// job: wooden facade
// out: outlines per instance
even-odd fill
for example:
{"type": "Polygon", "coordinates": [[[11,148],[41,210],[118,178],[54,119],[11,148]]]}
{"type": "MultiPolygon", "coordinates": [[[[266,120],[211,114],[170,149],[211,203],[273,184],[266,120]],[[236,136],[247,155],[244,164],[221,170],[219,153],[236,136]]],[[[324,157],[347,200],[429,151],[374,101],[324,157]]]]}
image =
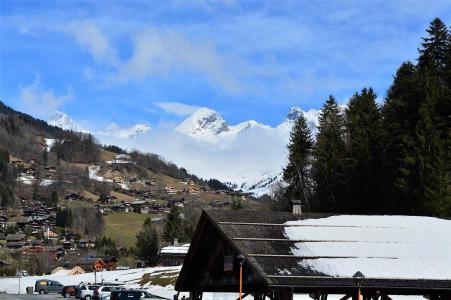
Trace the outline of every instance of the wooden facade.
{"type": "MultiPolygon", "coordinates": [[[[358,289],[356,281],[353,277],[335,277],[301,266],[298,262],[304,258],[300,256],[294,256],[291,249],[293,242],[286,238],[282,229],[285,222],[305,218],[321,218],[325,215],[296,215],[289,213],[241,211],[228,211],[210,210],[202,213],[188,253],[186,257],[175,287],[177,291],[190,292],[191,299],[201,299],[204,292],[238,292],[239,282],[239,266],[238,255],[242,254],[245,258],[243,265],[243,296],[250,295],[257,299],[286,300],[291,300],[294,293],[306,293],[315,299],[327,299],[328,294],[340,294],[345,295],[342,299],[356,299],[358,289]],[[281,270],[291,270],[285,273],[281,270]]],[[[390,299],[389,295],[428,295],[430,299],[451,299],[451,281],[447,278],[430,280],[418,274],[418,278],[414,279],[384,278],[366,278],[362,286],[363,299],[390,299]]]]}

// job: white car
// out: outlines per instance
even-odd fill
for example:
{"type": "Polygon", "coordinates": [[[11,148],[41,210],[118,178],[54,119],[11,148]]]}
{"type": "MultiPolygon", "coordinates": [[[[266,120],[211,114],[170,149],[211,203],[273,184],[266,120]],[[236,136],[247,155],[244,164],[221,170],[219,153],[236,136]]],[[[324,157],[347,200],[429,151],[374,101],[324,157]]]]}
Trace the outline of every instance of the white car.
{"type": "Polygon", "coordinates": [[[111,295],[111,291],[124,288],[119,285],[105,285],[97,288],[94,292],[94,298],[95,300],[102,299],[106,299],[111,295]]]}
{"type": "Polygon", "coordinates": [[[93,299],[94,291],[94,290],[100,286],[96,285],[83,285],[79,287],[76,297],[78,299],[85,300],[89,300],[93,299]]]}

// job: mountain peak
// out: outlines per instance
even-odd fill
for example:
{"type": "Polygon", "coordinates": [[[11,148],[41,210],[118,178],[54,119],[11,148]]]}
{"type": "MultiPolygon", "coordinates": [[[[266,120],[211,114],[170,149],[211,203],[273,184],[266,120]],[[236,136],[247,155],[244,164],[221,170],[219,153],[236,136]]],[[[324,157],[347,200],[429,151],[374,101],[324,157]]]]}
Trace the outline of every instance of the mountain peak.
{"type": "Polygon", "coordinates": [[[77,132],[88,133],[88,131],[84,129],[80,126],[66,114],[62,112],[58,111],[54,111],[46,122],[50,125],[62,128],[63,129],[77,132]]]}
{"type": "Polygon", "coordinates": [[[216,135],[230,130],[228,125],[226,121],[215,111],[208,108],[203,107],[198,109],[191,115],[180,124],[176,129],[176,131],[192,136],[216,135]]]}
{"type": "Polygon", "coordinates": [[[286,119],[289,120],[294,121],[298,119],[303,113],[302,109],[301,109],[298,107],[292,107],[287,115],[286,119]]]}

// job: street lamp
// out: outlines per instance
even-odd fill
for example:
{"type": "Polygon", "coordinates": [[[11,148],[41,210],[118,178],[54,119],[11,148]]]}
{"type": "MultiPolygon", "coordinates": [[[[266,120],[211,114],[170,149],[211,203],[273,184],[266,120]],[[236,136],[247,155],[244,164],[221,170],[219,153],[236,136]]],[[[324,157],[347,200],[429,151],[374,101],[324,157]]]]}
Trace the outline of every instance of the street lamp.
{"type": "Polygon", "coordinates": [[[361,300],[362,296],[361,298],[361,287],[363,282],[365,278],[364,274],[363,274],[359,271],[357,271],[353,276],[354,279],[358,287],[358,300],[361,300]]]}
{"type": "Polygon", "coordinates": [[[237,257],[237,259],[240,265],[239,288],[239,300],[242,300],[242,286],[243,268],[243,264],[245,260],[245,257],[241,254],[240,253],[237,257]]]}

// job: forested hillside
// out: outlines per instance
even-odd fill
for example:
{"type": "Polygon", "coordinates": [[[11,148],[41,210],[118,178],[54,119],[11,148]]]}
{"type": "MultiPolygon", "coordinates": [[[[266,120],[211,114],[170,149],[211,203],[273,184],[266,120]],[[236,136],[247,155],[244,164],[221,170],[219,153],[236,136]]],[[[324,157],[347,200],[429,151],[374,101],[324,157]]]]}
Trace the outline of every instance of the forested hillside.
{"type": "Polygon", "coordinates": [[[451,213],[451,135],[451,34],[449,28],[437,17],[431,23],[419,47],[417,63],[403,62],[396,72],[392,83],[381,104],[377,100],[377,96],[371,88],[364,88],[350,98],[345,108],[341,108],[334,97],[330,96],[322,107],[317,136],[313,137],[302,116],[292,130],[289,148],[289,162],[284,171],[284,178],[289,185],[276,192],[285,210],[290,206],[287,200],[297,198],[302,200],[306,210],[321,212],[378,214],[411,214],[450,217],[451,213]]]}

